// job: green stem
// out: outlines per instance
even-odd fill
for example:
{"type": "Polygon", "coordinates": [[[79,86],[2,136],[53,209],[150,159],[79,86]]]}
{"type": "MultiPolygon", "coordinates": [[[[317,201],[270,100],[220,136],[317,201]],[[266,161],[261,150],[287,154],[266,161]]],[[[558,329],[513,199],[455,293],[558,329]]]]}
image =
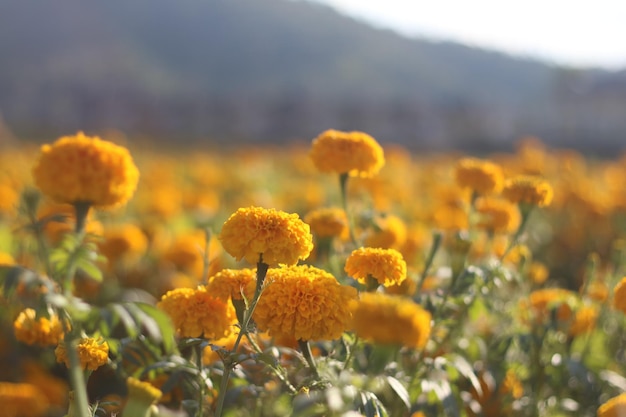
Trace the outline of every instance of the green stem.
{"type": "Polygon", "coordinates": [[[349,347],[346,343],[347,355],[343,366],[343,370],[347,369],[354,356],[354,351],[359,341],[359,337],[357,336],[356,335],[354,341],[349,347]]]}
{"type": "Polygon", "coordinates": [[[348,221],[349,232],[350,238],[355,247],[359,246],[354,233],[354,222],[353,218],[348,209],[347,198],[347,184],[349,176],[348,173],[342,173],[339,178],[340,186],[341,200],[343,209],[346,214],[348,221]]]}
{"type": "Polygon", "coordinates": [[[198,402],[196,417],[203,417],[203,408],[205,389],[206,384],[203,376],[202,349],[203,351],[202,344],[196,344],[194,347],[194,351],[195,355],[196,365],[198,372],[198,381],[199,385],[197,402],[198,402]]]}
{"type": "Polygon", "coordinates": [[[319,375],[316,364],[313,357],[311,350],[310,345],[308,341],[299,339],[298,341],[298,345],[303,355],[309,366],[313,372],[316,379],[319,379],[319,375]]]}
{"type": "Polygon", "coordinates": [[[417,287],[416,292],[418,294],[422,291],[425,280],[431,267],[435,257],[441,245],[443,233],[437,232],[433,234],[433,240],[430,251],[426,260],[425,266],[421,273],[417,287]]]}
{"type": "Polygon", "coordinates": [[[243,319],[240,323],[240,331],[227,360],[224,361],[224,369],[220,386],[220,390],[217,401],[215,416],[221,417],[223,411],[224,403],[230,375],[238,363],[231,358],[237,351],[242,339],[243,335],[249,333],[249,327],[253,314],[261,295],[266,275],[270,265],[263,262],[262,254],[261,253],[257,265],[257,280],[254,298],[249,306],[245,311],[243,315],[243,319]]]}
{"type": "Polygon", "coordinates": [[[524,204],[520,204],[520,210],[522,215],[522,219],[520,225],[515,233],[503,255],[499,258],[501,263],[509,253],[517,244],[526,227],[527,224],[534,207],[534,206],[524,204]]]}
{"type": "Polygon", "coordinates": [[[208,277],[210,262],[210,242],[212,234],[208,227],[204,229],[205,235],[205,244],[203,258],[203,270],[201,278],[201,283],[205,286],[208,282],[208,277]]]}
{"type": "Polygon", "coordinates": [[[81,416],[89,416],[89,406],[87,397],[86,384],[84,377],[77,350],[78,338],[73,337],[74,332],[67,332],[64,341],[66,348],[66,352],[70,366],[69,367],[69,375],[73,393],[73,401],[69,408],[73,408],[75,414],[81,416]]]}

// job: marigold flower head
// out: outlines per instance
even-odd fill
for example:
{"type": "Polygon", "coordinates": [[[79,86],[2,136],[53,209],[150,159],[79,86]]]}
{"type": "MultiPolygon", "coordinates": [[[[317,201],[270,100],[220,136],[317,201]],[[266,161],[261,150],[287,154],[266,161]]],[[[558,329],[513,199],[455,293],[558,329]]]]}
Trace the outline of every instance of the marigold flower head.
{"type": "Polygon", "coordinates": [[[457,162],[455,169],[455,177],[457,184],[461,187],[470,189],[481,195],[488,194],[497,193],[501,191],[503,185],[504,179],[501,167],[490,161],[473,158],[463,158],[457,162]]]}
{"type": "Polygon", "coordinates": [[[600,406],[597,411],[597,417],[620,417],[626,415],[626,392],[619,395],[610,399],[600,406]]]}
{"type": "Polygon", "coordinates": [[[136,258],[144,254],[148,246],[148,241],[147,237],[140,228],[135,225],[129,223],[105,229],[103,233],[104,240],[98,244],[100,251],[110,262],[114,262],[120,259],[131,259],[136,258]]]}
{"type": "Polygon", "coordinates": [[[33,385],[28,383],[22,383],[0,382],[0,408],[4,417],[38,417],[45,416],[49,406],[47,399],[43,394],[40,389],[33,385]]]}
{"type": "Polygon", "coordinates": [[[599,314],[598,307],[590,305],[582,306],[576,310],[572,323],[570,324],[569,333],[572,336],[577,336],[582,334],[586,334],[595,328],[597,319],[599,314]]]}
{"type": "Polygon", "coordinates": [[[239,208],[224,224],[219,237],[226,252],[238,260],[244,258],[252,264],[257,264],[262,254],[262,261],[268,265],[285,264],[291,265],[295,264],[301,259],[306,259],[313,248],[313,243],[309,225],[303,222],[297,214],[291,214],[273,209],[267,209],[259,207],[239,208]]]}
{"type": "Polygon", "coordinates": [[[13,265],[15,264],[15,260],[11,254],[4,252],[0,252],[0,266],[8,266],[13,265]]]}
{"type": "Polygon", "coordinates": [[[586,295],[591,299],[599,302],[603,302],[607,300],[609,295],[609,289],[605,282],[599,281],[593,281],[588,285],[586,295]]]}
{"type": "Polygon", "coordinates": [[[323,208],[314,210],[310,212],[305,216],[304,221],[311,226],[310,227],[313,234],[320,238],[334,237],[347,238],[349,234],[348,217],[343,209],[331,207],[332,208],[323,208]]]}
{"type": "Polygon", "coordinates": [[[224,269],[209,278],[209,281],[206,287],[208,293],[212,295],[226,300],[230,299],[235,300],[243,300],[243,293],[249,301],[251,300],[255,291],[249,292],[251,282],[256,282],[256,269],[251,269],[245,268],[243,269],[224,269]]]}
{"type": "Polygon", "coordinates": [[[399,249],[405,242],[407,238],[407,228],[403,220],[397,216],[393,215],[389,215],[375,219],[375,230],[365,238],[364,244],[368,247],[379,248],[388,248],[399,249]]]}
{"type": "Polygon", "coordinates": [[[553,190],[551,185],[546,181],[538,177],[530,176],[517,176],[507,180],[502,191],[503,196],[514,203],[523,203],[540,207],[548,206],[552,202],[553,196],[553,190]]]}
{"type": "Polygon", "coordinates": [[[367,247],[354,250],[346,260],[345,269],[346,273],[356,279],[363,284],[367,284],[367,279],[370,276],[384,286],[399,285],[406,279],[407,269],[406,263],[400,253],[394,249],[369,248],[367,247]]]}
{"type": "Polygon", "coordinates": [[[313,140],[310,152],[310,156],[318,171],[342,174],[348,174],[352,176],[370,177],[376,174],[383,167],[385,162],[383,149],[374,138],[365,133],[356,131],[350,132],[344,132],[336,130],[327,130],[313,140]]]}
{"type": "Polygon", "coordinates": [[[615,287],[613,291],[613,307],[618,310],[626,314],[626,277],[623,277],[618,283],[615,287]]]}
{"type": "Polygon", "coordinates": [[[540,262],[534,261],[529,265],[527,274],[530,281],[535,284],[539,285],[545,282],[549,276],[549,271],[546,265],[540,262]]]}
{"type": "Polygon", "coordinates": [[[155,404],[162,396],[162,391],[152,385],[148,382],[142,381],[132,377],[127,378],[128,397],[128,401],[137,402],[147,404],[155,404]]]}
{"type": "Polygon", "coordinates": [[[261,331],[269,331],[271,335],[278,337],[292,337],[298,340],[330,340],[337,339],[348,328],[351,318],[348,301],[356,299],[357,293],[355,288],[339,284],[334,276],[323,270],[310,266],[302,265],[268,269],[266,281],[269,283],[264,290],[255,309],[253,318],[261,331]]]}
{"type": "Polygon", "coordinates": [[[541,323],[546,322],[549,318],[552,310],[556,310],[556,318],[561,322],[569,322],[572,318],[573,311],[570,302],[576,299],[576,294],[568,290],[560,288],[546,288],[531,292],[528,300],[522,303],[522,308],[525,310],[530,307],[530,313],[536,323],[541,323]]]}
{"type": "MultiPolygon", "coordinates": [[[[88,337],[81,339],[77,346],[77,351],[82,369],[87,370],[95,370],[108,362],[109,347],[107,342],[101,338],[95,338],[88,337]]],[[[55,350],[56,362],[63,363],[69,368],[70,364],[67,354],[65,343],[61,342],[55,350]]]]}
{"type": "Polygon", "coordinates": [[[434,210],[432,217],[433,223],[438,228],[447,231],[456,231],[468,229],[469,221],[466,210],[461,207],[453,206],[442,204],[434,210]]]}
{"type": "Polygon", "coordinates": [[[50,346],[57,345],[63,336],[63,326],[57,315],[52,315],[48,318],[42,316],[37,317],[35,310],[28,308],[20,313],[13,323],[15,335],[17,340],[29,345],[50,346]]]}
{"type": "Polygon", "coordinates": [[[431,330],[431,314],[409,298],[388,295],[381,293],[361,293],[359,301],[354,301],[351,305],[353,312],[352,328],[358,336],[375,343],[386,344],[395,344],[420,349],[424,347],[429,338],[431,330]]]}
{"type": "Polygon", "coordinates": [[[14,212],[17,207],[19,199],[19,194],[17,190],[13,187],[8,184],[0,183],[0,215],[5,214],[10,214],[14,212]]]}
{"type": "Polygon", "coordinates": [[[475,205],[476,211],[482,216],[482,220],[478,224],[478,226],[492,233],[511,233],[517,230],[521,221],[521,216],[518,207],[514,204],[506,200],[494,197],[481,197],[476,200],[475,205]]]}
{"type": "Polygon", "coordinates": [[[89,137],[80,132],[73,136],[66,136],[59,139],[52,145],[47,144],[42,146],[40,155],[33,169],[33,175],[35,183],[42,192],[57,201],[71,204],[79,202],[89,203],[97,207],[113,207],[123,205],[132,197],[138,183],[139,173],[127,149],[96,137],[89,137]]]}
{"type": "Polygon", "coordinates": [[[200,287],[196,289],[188,288],[175,289],[166,293],[157,306],[169,315],[180,337],[203,337],[207,339],[220,339],[230,333],[237,320],[234,307],[230,301],[226,301],[208,293],[205,287],[200,287]]]}

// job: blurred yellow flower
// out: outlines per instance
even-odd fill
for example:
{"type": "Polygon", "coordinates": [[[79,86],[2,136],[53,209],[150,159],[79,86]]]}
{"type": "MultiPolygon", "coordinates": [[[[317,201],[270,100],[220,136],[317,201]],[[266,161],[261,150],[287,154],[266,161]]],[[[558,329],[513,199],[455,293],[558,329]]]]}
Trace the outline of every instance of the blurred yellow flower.
{"type": "Polygon", "coordinates": [[[626,277],[623,277],[618,283],[615,287],[613,291],[613,307],[618,310],[626,314],[626,277]]]}
{"type": "Polygon", "coordinates": [[[344,210],[339,208],[331,207],[329,208],[321,208],[310,211],[304,218],[305,222],[310,225],[311,231],[315,236],[321,238],[332,237],[349,238],[349,232],[348,219],[344,210]]]}
{"type": "Polygon", "coordinates": [[[104,240],[98,243],[100,252],[108,259],[111,264],[121,259],[130,260],[138,258],[146,252],[148,245],[148,241],[147,237],[140,228],[133,224],[128,223],[104,229],[103,234],[104,240]]]}
{"type": "Polygon", "coordinates": [[[364,245],[368,247],[389,249],[387,248],[400,249],[407,239],[407,228],[403,220],[397,216],[393,215],[387,215],[376,218],[374,229],[370,234],[365,237],[364,245]]]}
{"type": "Polygon", "coordinates": [[[542,284],[546,281],[549,276],[549,271],[546,265],[540,262],[534,261],[528,267],[527,275],[530,281],[535,284],[538,285],[542,284]]]}
{"type": "Polygon", "coordinates": [[[407,269],[406,263],[400,253],[394,249],[366,248],[360,248],[353,251],[347,259],[344,268],[346,273],[363,284],[368,284],[367,280],[370,276],[384,286],[399,285],[406,279],[407,269]]]}
{"type": "Polygon", "coordinates": [[[576,336],[587,333],[595,328],[596,323],[599,313],[597,306],[588,305],[584,305],[577,309],[575,313],[574,318],[571,324],[570,323],[569,334],[572,336],[576,336]]]}
{"type": "Polygon", "coordinates": [[[256,269],[242,268],[244,269],[224,269],[210,277],[206,288],[208,293],[214,296],[227,300],[232,298],[234,300],[243,300],[242,293],[250,301],[254,295],[254,291],[249,291],[249,284],[256,281],[256,269]]]}
{"type": "MultiPolygon", "coordinates": [[[[101,338],[96,339],[91,337],[87,337],[80,340],[77,346],[77,351],[82,369],[87,370],[95,370],[108,362],[109,347],[107,342],[101,338]]],[[[63,363],[69,368],[70,364],[67,354],[65,343],[61,341],[55,350],[56,362],[63,363]]]]}
{"type": "Polygon", "coordinates": [[[534,291],[530,294],[528,301],[530,304],[525,301],[521,304],[523,309],[530,307],[530,313],[535,323],[542,323],[548,321],[552,311],[556,309],[556,318],[561,322],[569,322],[572,318],[573,310],[570,304],[576,300],[576,294],[568,290],[560,288],[547,288],[534,291]]]}
{"type": "Polygon", "coordinates": [[[626,392],[619,395],[610,399],[600,406],[597,411],[597,417],[621,417],[626,415],[626,392]]]}
{"type": "Polygon", "coordinates": [[[152,385],[148,382],[141,381],[132,377],[127,378],[128,398],[128,402],[124,410],[124,414],[132,415],[127,412],[131,409],[136,409],[137,405],[143,405],[147,406],[156,403],[163,396],[162,391],[152,385]]]}
{"type": "Polygon", "coordinates": [[[16,189],[8,184],[0,183],[0,215],[5,214],[11,214],[15,212],[17,208],[19,198],[19,194],[16,189]]]}
{"type": "Polygon", "coordinates": [[[36,386],[26,383],[22,383],[0,382],[0,408],[4,417],[38,417],[45,416],[48,409],[49,404],[46,398],[43,394],[36,386]]]}
{"type": "Polygon", "coordinates": [[[521,216],[518,207],[514,204],[504,199],[493,197],[480,197],[475,202],[476,212],[482,216],[477,226],[491,233],[511,233],[517,230],[521,221],[521,216]]]}
{"type": "Polygon", "coordinates": [[[373,176],[383,167],[385,162],[383,149],[374,138],[365,133],[356,131],[350,132],[345,132],[334,130],[327,130],[313,140],[310,152],[310,156],[315,166],[319,171],[365,177],[373,176]]]}
{"type": "Polygon", "coordinates": [[[339,338],[344,331],[348,329],[351,318],[348,301],[356,299],[357,293],[355,288],[339,284],[334,276],[323,270],[310,266],[302,265],[269,269],[266,277],[268,284],[260,298],[253,317],[260,330],[268,330],[273,337],[292,337],[298,340],[331,340],[339,338]]]}
{"type": "Polygon", "coordinates": [[[80,132],[73,136],[66,136],[59,139],[52,145],[42,145],[41,153],[33,169],[33,175],[36,185],[45,194],[60,202],[73,204],[79,202],[88,203],[97,207],[113,207],[125,204],[133,196],[139,177],[139,172],[132,159],[127,149],[96,137],[89,137],[80,132]]]}
{"type": "Polygon", "coordinates": [[[540,207],[548,206],[552,201],[554,192],[551,185],[546,181],[539,177],[529,176],[517,176],[507,180],[502,191],[503,196],[514,203],[523,203],[540,207]]]}
{"type": "Polygon", "coordinates": [[[481,195],[496,193],[500,192],[502,188],[504,180],[502,170],[500,166],[490,161],[467,157],[458,161],[455,168],[455,178],[458,185],[464,188],[468,188],[481,195]]]}
{"type": "Polygon", "coordinates": [[[8,253],[4,252],[0,252],[0,266],[7,266],[14,265],[15,261],[12,255],[8,253]]]}
{"type": "Polygon", "coordinates": [[[395,344],[420,349],[424,347],[430,336],[431,328],[431,314],[409,298],[393,296],[380,293],[362,293],[359,300],[352,303],[353,315],[352,328],[358,336],[375,343],[386,344],[395,344]]]}
{"type": "Polygon", "coordinates": [[[262,261],[268,265],[285,264],[291,265],[295,264],[301,259],[306,259],[313,248],[312,236],[309,225],[303,222],[297,214],[291,214],[273,209],[267,209],[259,207],[239,208],[224,224],[219,237],[226,252],[238,260],[245,258],[250,264],[256,264],[262,255],[262,261]]]}
{"type": "Polygon", "coordinates": [[[63,327],[61,322],[56,315],[52,315],[48,318],[41,316],[37,318],[35,310],[28,308],[20,312],[13,325],[16,338],[19,341],[29,345],[50,346],[57,345],[63,336],[63,327]]]}
{"type": "Polygon", "coordinates": [[[219,339],[229,334],[237,320],[234,307],[230,301],[226,301],[208,293],[205,287],[200,287],[196,289],[188,288],[175,289],[166,293],[156,305],[169,315],[180,337],[201,337],[211,340],[219,339]]]}

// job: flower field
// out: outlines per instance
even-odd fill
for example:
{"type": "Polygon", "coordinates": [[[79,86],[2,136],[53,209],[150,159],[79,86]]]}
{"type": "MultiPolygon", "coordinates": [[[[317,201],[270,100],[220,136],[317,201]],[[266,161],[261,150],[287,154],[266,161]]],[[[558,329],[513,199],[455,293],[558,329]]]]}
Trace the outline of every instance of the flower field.
{"type": "Polygon", "coordinates": [[[219,149],[161,149],[76,133],[40,147],[28,145],[0,148],[0,363],[0,415],[11,417],[110,416],[228,416],[232,417],[307,416],[493,417],[626,416],[626,158],[592,159],[571,150],[549,149],[536,138],[521,139],[513,152],[486,155],[414,154],[398,146],[382,146],[366,133],[328,130],[306,143],[219,149]]]}

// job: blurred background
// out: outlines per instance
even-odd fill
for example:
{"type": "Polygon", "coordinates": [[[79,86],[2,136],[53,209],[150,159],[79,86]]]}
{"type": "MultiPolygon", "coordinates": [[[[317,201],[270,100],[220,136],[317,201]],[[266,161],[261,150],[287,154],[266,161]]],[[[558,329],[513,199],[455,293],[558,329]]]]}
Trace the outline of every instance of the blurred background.
{"type": "Polygon", "coordinates": [[[53,138],[81,130],[92,133],[114,130],[131,136],[188,143],[286,142],[295,139],[309,140],[328,128],[366,131],[383,143],[398,143],[411,149],[488,151],[510,148],[519,137],[533,134],[554,147],[569,147],[598,154],[610,154],[623,149],[626,136],[626,26],[620,18],[626,15],[626,6],[617,1],[539,2],[452,1],[248,0],[121,0],[94,1],[70,0],[0,0],[0,140],[53,138]]]}

